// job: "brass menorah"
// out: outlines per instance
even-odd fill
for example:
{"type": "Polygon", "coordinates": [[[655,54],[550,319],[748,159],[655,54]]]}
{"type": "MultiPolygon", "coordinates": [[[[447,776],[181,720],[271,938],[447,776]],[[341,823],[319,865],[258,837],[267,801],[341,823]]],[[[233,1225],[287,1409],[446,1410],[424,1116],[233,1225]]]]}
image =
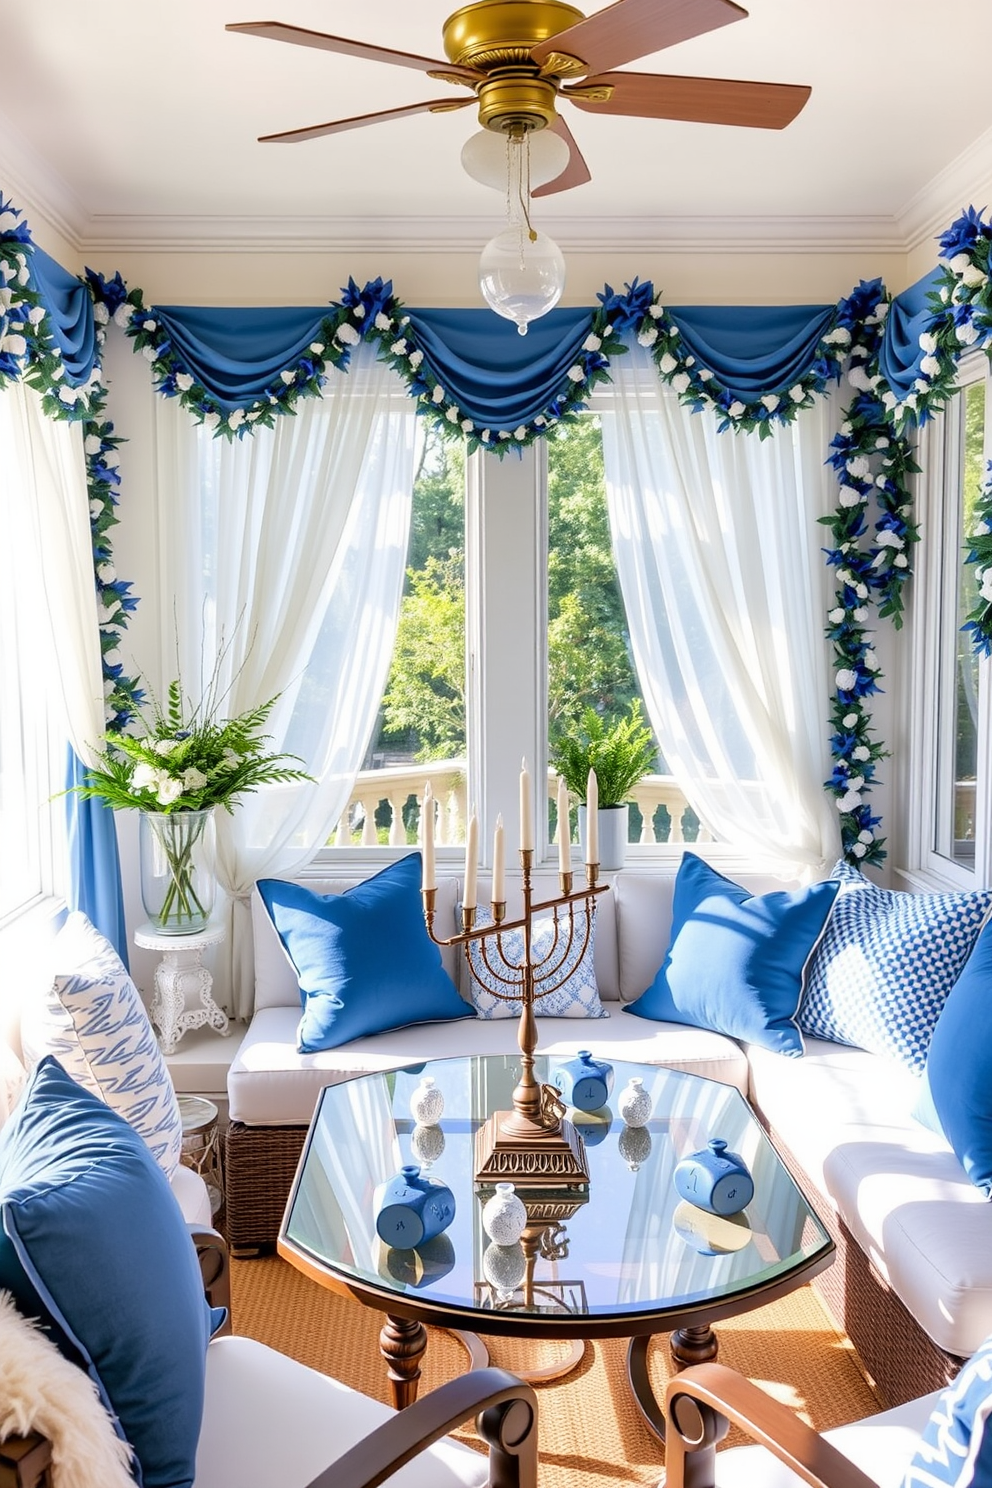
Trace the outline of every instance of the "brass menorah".
{"type": "Polygon", "coordinates": [[[535,1004],[560,988],[589,945],[596,896],[608,887],[597,883],[599,863],[586,863],[586,886],[573,891],[573,873],[559,872],[560,896],[534,903],[532,889],[533,848],[520,849],[524,911],[519,919],[506,921],[506,899],[491,901],[492,924],[477,928],[475,906],[462,907],[462,932],[445,939],[434,934],[435,887],[422,890],[427,933],[438,946],[462,945],[472,978],[500,1000],[522,1004],[517,1036],[521,1054],[521,1073],[512,1095],[513,1110],[494,1112],[476,1136],[476,1180],[480,1185],[508,1181],[523,1187],[588,1184],[589,1175],[581,1136],[565,1117],[565,1108],[555,1087],[540,1084],[534,1076],[534,1057],[538,1040],[535,1004]],[[549,950],[537,961],[533,955],[533,919],[539,913],[552,911],[556,927],[549,950]],[[517,929],[523,932],[523,959],[513,962],[503,949],[502,936],[517,929]],[[577,943],[577,905],[586,905],[579,958],[572,956],[577,943]],[[469,951],[477,942],[482,963],[495,985],[484,982],[469,951]]]}

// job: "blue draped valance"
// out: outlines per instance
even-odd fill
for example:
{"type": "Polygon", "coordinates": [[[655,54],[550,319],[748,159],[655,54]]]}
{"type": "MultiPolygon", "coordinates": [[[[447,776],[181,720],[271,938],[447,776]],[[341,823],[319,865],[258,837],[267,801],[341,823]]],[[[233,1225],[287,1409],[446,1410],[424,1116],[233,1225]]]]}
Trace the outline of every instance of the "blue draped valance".
{"type": "Polygon", "coordinates": [[[320,338],[322,320],[327,314],[327,307],[273,307],[217,308],[178,306],[155,306],[149,314],[160,322],[187,371],[227,408],[246,407],[260,396],[285,367],[295,365],[320,338]]]}
{"type": "Polygon", "coordinates": [[[62,357],[67,381],[72,387],[87,383],[96,362],[98,349],[92,297],[86,284],[35,245],[32,253],[31,270],[34,284],[50,317],[49,323],[62,357]]]}
{"type": "Polygon", "coordinates": [[[672,307],[667,311],[685,346],[701,365],[713,372],[733,395],[748,403],[767,391],[790,386],[810,370],[822,337],[830,328],[836,314],[836,305],[767,307],[672,307]]]}
{"type": "MultiPolygon", "coordinates": [[[[526,337],[487,310],[411,309],[406,312],[427,366],[448,397],[475,425],[507,430],[527,424],[549,407],[590,334],[594,312],[590,309],[557,309],[531,325],[526,337]]],[[[295,366],[321,336],[323,308],[222,308],[155,306],[149,311],[188,373],[226,408],[246,407],[262,396],[283,368],[295,366]]],[[[788,387],[808,372],[836,314],[836,306],[674,307],[668,311],[688,350],[736,396],[750,402],[770,388],[788,387]]]]}
{"type": "Polygon", "coordinates": [[[591,329],[592,310],[558,308],[532,324],[523,338],[513,324],[486,310],[453,310],[419,309],[407,311],[426,363],[463,414],[479,425],[504,430],[524,425],[545,411],[559,390],[591,329]]]}
{"type": "Polygon", "coordinates": [[[892,392],[902,401],[913,392],[925,353],[920,344],[920,336],[930,328],[934,315],[928,296],[937,288],[942,277],[942,270],[936,269],[892,299],[879,350],[879,369],[892,392]]]}

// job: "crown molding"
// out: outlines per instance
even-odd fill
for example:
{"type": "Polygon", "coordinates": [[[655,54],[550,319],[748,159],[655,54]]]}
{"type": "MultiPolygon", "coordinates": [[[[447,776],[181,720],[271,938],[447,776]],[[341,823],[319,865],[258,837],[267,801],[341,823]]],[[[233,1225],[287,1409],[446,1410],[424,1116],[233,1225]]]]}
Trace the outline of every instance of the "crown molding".
{"type": "MultiPolygon", "coordinates": [[[[153,252],[158,254],[242,252],[292,254],[337,252],[358,254],[387,250],[402,254],[475,253],[500,228],[501,218],[384,217],[380,218],[313,217],[281,218],[181,216],[99,216],[89,218],[80,245],[84,253],[153,252]]],[[[596,217],[542,218],[542,226],[566,252],[596,254],[615,252],[618,243],[655,252],[741,254],[880,251],[905,252],[905,239],[895,219],[883,217],[596,217]]]]}
{"type": "Polygon", "coordinates": [[[986,208],[992,204],[992,126],[973,142],[923,187],[896,216],[899,228],[906,241],[907,252],[912,252],[928,240],[933,241],[969,205],[986,208]]]}
{"type": "Polygon", "coordinates": [[[77,251],[82,249],[87,212],[81,199],[35,150],[7,117],[3,115],[0,133],[0,187],[32,220],[32,231],[36,227],[39,216],[77,251]]]}

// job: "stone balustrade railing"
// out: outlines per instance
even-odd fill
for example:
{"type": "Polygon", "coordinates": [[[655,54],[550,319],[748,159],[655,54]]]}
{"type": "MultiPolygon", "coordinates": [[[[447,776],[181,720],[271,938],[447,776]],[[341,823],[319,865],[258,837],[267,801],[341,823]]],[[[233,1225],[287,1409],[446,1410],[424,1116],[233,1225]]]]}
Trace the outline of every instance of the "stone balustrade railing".
{"type": "MultiPolygon", "coordinates": [[[[439,806],[436,836],[438,846],[463,844],[467,812],[466,768],[464,760],[454,759],[389,767],[359,773],[346,810],[332,838],[334,846],[415,845],[424,788],[429,780],[439,806]]],[[[651,844],[709,840],[709,834],[702,828],[672,776],[650,775],[643,778],[631,793],[631,841],[651,844]]],[[[548,771],[548,801],[553,804],[556,796],[556,775],[548,771]]]]}

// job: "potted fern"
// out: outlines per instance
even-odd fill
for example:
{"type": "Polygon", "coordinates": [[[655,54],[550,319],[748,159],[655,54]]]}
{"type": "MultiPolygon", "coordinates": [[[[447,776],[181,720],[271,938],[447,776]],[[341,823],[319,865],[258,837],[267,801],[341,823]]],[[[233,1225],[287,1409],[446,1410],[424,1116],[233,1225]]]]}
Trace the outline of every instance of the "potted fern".
{"type": "Polygon", "coordinates": [[[598,785],[600,865],[604,870],[623,867],[628,837],[628,798],[636,783],[650,772],[655,762],[657,751],[652,732],[642,716],[640,700],[635,699],[626,715],[614,720],[603,719],[591,706],[584,710],[579,721],[564,733],[554,749],[552,764],[563,778],[570,793],[579,799],[579,838],[584,841],[587,782],[590,770],[595,771],[598,785]]]}

